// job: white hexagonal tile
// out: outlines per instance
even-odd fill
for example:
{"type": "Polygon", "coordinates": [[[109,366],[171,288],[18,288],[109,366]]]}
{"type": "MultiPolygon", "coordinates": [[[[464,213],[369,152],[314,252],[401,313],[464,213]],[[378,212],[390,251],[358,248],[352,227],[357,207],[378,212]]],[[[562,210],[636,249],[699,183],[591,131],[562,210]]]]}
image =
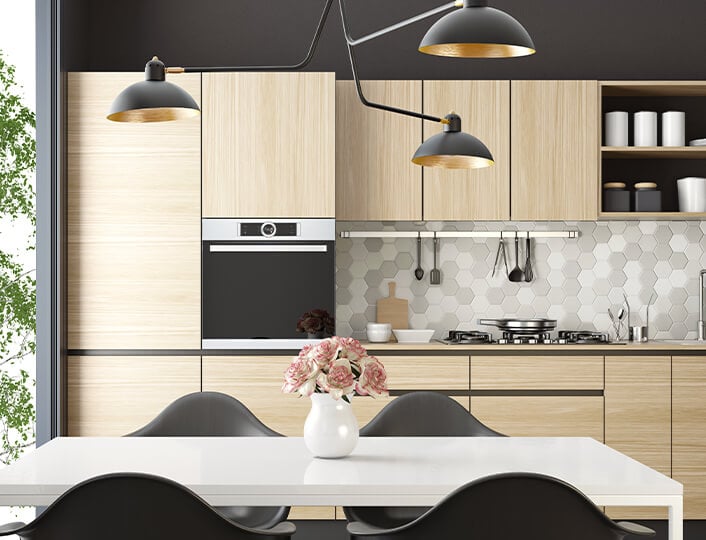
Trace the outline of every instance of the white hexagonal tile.
{"type": "Polygon", "coordinates": [[[640,274],[642,270],[641,264],[637,261],[627,261],[624,267],[623,271],[628,278],[629,279],[633,278],[637,278],[640,274]]]}
{"type": "Polygon", "coordinates": [[[669,242],[671,249],[675,252],[682,252],[685,250],[689,243],[685,236],[681,234],[676,234],[672,236],[669,242]]]}
{"type": "Polygon", "coordinates": [[[517,299],[521,305],[525,305],[530,304],[534,301],[535,297],[535,293],[529,286],[525,286],[520,289],[517,294],[517,299]]]}
{"type": "Polygon", "coordinates": [[[614,252],[618,252],[623,250],[626,244],[625,238],[619,235],[611,237],[608,242],[609,248],[614,252]]]}

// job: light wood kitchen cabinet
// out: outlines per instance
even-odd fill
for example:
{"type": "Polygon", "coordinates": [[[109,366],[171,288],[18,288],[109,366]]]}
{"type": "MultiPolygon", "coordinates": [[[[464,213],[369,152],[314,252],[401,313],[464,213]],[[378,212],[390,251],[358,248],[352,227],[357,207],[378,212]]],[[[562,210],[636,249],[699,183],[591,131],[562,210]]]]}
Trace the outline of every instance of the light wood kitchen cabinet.
{"type": "Polygon", "coordinates": [[[706,402],[704,389],[706,388],[706,356],[673,356],[672,361],[672,466],[673,478],[684,485],[684,519],[706,519],[706,402]]]}
{"type": "Polygon", "coordinates": [[[207,73],[203,75],[203,217],[333,218],[335,214],[335,73],[303,73],[207,73]]]}
{"type": "Polygon", "coordinates": [[[140,428],[154,418],[170,403],[183,395],[200,390],[201,368],[201,357],[162,356],[146,357],[118,356],[74,356],[67,359],[68,436],[121,436],[140,428]]]}
{"type": "Polygon", "coordinates": [[[511,148],[512,162],[511,167],[512,189],[511,216],[513,220],[596,220],[598,209],[598,174],[600,135],[598,127],[599,114],[598,81],[511,81],[511,148]]]}
{"type": "Polygon", "coordinates": [[[570,358],[549,356],[471,356],[471,413],[492,429],[511,436],[571,436],[590,437],[603,442],[604,435],[603,370],[603,356],[579,356],[570,358]]]}
{"type": "MultiPolygon", "coordinates": [[[[605,444],[668,476],[672,474],[671,447],[672,396],[671,391],[671,356],[606,356],[605,361],[605,444]]],[[[647,509],[624,508],[610,508],[609,515],[616,518],[645,519],[666,519],[666,510],[662,508],[647,509]]]]}
{"type": "MultiPolygon", "coordinates": [[[[496,164],[489,168],[465,170],[425,168],[423,186],[424,220],[510,220],[510,81],[424,81],[424,112],[442,117],[453,111],[462,117],[462,130],[480,139],[490,149],[496,164]]],[[[424,121],[423,126],[424,140],[442,131],[442,126],[424,121]]]]}
{"type": "MultiPolygon", "coordinates": [[[[124,124],[107,121],[106,115],[112,100],[125,87],[143,78],[143,73],[68,73],[67,157],[68,179],[67,222],[67,255],[68,349],[136,349],[199,348],[201,327],[200,306],[200,208],[201,132],[199,118],[164,123],[124,124]]],[[[183,74],[169,78],[200,101],[200,74],[183,74]]]]}
{"type": "MultiPolygon", "coordinates": [[[[336,219],[341,220],[401,221],[422,219],[422,169],[410,161],[421,142],[421,120],[366,107],[359,101],[353,81],[337,81],[336,86],[336,219]]],[[[363,81],[362,85],[366,96],[369,100],[414,111],[419,111],[422,103],[422,81],[363,81]]]]}

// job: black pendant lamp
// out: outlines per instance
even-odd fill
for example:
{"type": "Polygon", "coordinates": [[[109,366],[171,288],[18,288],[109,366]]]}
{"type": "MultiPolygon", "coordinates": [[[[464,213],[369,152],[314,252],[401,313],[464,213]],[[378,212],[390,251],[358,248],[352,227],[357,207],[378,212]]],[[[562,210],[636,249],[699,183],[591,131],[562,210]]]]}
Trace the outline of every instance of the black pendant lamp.
{"type": "Polygon", "coordinates": [[[528,32],[518,21],[505,12],[487,6],[487,0],[464,0],[463,7],[452,12],[439,19],[427,32],[420,44],[419,51],[431,55],[450,57],[477,58],[505,58],[531,55],[535,53],[535,46],[528,32]]]}
{"type": "Polygon", "coordinates": [[[494,159],[487,147],[477,138],[461,131],[461,119],[457,114],[451,113],[445,117],[444,131],[431,137],[420,146],[412,158],[413,163],[427,167],[437,167],[453,169],[471,169],[488,167],[494,165],[494,159]]]}
{"type": "Polygon", "coordinates": [[[145,81],[134,83],[121,92],[114,100],[109,110],[107,117],[111,121],[140,123],[169,121],[193,117],[200,113],[199,107],[191,95],[180,87],[165,80],[166,67],[156,56],[145,65],[145,81]]]}

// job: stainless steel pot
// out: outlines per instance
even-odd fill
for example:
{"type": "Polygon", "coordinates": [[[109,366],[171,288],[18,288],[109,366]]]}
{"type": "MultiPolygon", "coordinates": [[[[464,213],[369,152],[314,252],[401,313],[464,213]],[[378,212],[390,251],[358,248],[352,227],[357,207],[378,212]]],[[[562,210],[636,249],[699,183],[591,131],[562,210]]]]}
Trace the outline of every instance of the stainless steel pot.
{"type": "Polygon", "coordinates": [[[517,334],[533,334],[547,332],[555,329],[557,325],[557,320],[539,318],[529,319],[519,319],[508,318],[504,319],[479,319],[478,324],[483,325],[494,326],[503,331],[510,332],[517,334]]]}

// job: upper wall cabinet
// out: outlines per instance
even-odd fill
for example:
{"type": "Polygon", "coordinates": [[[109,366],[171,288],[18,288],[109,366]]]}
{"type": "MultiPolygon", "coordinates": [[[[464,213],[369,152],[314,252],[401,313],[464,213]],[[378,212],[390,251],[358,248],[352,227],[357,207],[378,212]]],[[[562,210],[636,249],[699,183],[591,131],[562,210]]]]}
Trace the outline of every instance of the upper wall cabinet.
{"type": "Polygon", "coordinates": [[[600,145],[598,124],[599,116],[598,81],[512,81],[512,117],[511,122],[512,188],[511,217],[515,220],[597,220],[598,166],[600,145]]]}
{"type": "MultiPolygon", "coordinates": [[[[68,348],[73,349],[97,349],[200,348],[200,204],[201,134],[199,118],[164,123],[124,124],[107,121],[106,114],[111,102],[122,89],[143,78],[143,73],[69,73],[68,78],[67,158],[68,176],[67,224],[68,310],[68,348]]],[[[198,102],[200,98],[200,74],[184,74],[169,78],[190,93],[198,102]]]]}
{"type": "MultiPolygon", "coordinates": [[[[452,170],[432,168],[424,168],[424,220],[510,220],[510,83],[506,81],[424,81],[424,112],[442,117],[453,110],[462,117],[462,130],[479,138],[490,150],[495,160],[495,165],[489,168],[470,170],[452,170]]],[[[441,126],[428,122],[423,122],[425,140],[441,131],[441,126]]]]}
{"type": "Polygon", "coordinates": [[[209,73],[203,75],[203,217],[289,217],[312,218],[335,217],[335,75],[330,73],[209,73]]]}
{"type": "MultiPolygon", "coordinates": [[[[340,220],[391,220],[398,221],[422,219],[422,169],[410,161],[421,141],[421,125],[418,119],[369,108],[360,103],[353,81],[338,81],[336,86],[336,217],[340,220]]],[[[367,98],[373,101],[412,110],[419,110],[422,102],[422,83],[418,81],[363,81],[362,85],[367,98]]]]}

